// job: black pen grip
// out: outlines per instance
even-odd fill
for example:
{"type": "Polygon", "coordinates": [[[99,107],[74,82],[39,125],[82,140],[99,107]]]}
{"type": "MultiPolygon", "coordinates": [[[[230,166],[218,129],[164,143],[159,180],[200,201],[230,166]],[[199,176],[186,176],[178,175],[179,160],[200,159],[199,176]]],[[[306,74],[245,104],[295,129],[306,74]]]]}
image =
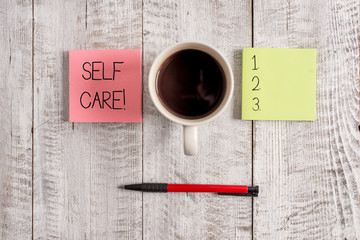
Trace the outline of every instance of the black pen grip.
{"type": "Polygon", "coordinates": [[[168,184],[164,183],[145,183],[141,184],[141,191],[146,192],[167,192],[168,186],[168,184]]]}

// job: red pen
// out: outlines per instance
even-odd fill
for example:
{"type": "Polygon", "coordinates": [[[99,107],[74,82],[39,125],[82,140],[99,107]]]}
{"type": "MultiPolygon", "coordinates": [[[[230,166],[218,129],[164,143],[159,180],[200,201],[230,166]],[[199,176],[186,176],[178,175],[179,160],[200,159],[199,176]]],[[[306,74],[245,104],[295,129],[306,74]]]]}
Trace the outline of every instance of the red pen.
{"type": "Polygon", "coordinates": [[[127,185],[123,188],[130,190],[140,191],[145,192],[206,192],[217,193],[220,195],[249,196],[257,197],[259,192],[259,186],[230,185],[217,185],[195,184],[177,184],[155,183],[144,183],[138,184],[127,185]]]}

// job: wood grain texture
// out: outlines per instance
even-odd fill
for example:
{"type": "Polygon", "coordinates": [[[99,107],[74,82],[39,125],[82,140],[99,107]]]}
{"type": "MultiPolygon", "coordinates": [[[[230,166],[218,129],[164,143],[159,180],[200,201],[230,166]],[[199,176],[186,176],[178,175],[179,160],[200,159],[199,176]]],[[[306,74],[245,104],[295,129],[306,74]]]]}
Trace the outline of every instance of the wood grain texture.
{"type": "MultiPolygon", "coordinates": [[[[240,114],[241,48],[251,46],[251,6],[250,1],[152,1],[145,0],[143,5],[144,70],[144,98],[143,103],[144,113],[143,178],[144,182],[190,183],[215,184],[251,184],[251,122],[236,119],[240,114]],[[224,114],[214,121],[199,128],[200,149],[198,155],[194,157],[185,156],[183,152],[182,137],[183,127],[164,118],[156,109],[150,99],[147,86],[149,69],[156,56],[167,47],[175,43],[190,40],[203,41],[219,49],[231,63],[235,77],[235,92],[236,96],[224,114]]],[[[143,193],[143,239],[251,239],[251,198],[221,197],[214,194],[208,194],[190,193],[187,199],[185,193],[157,194],[143,193]]]]}
{"type": "Polygon", "coordinates": [[[260,185],[261,189],[260,197],[254,201],[254,239],[360,239],[360,201],[359,197],[360,179],[360,146],[358,126],[359,118],[359,1],[328,1],[278,1],[254,1],[254,47],[317,48],[317,110],[315,122],[258,121],[254,122],[254,184],[260,185]]]}
{"type": "Polygon", "coordinates": [[[0,175],[0,239],[124,239],[360,239],[360,195],[359,70],[359,2],[354,0],[288,1],[253,1],[254,20],[253,31],[254,47],[317,48],[317,118],[316,122],[254,121],[252,142],[252,122],[240,120],[241,92],[241,48],[251,46],[252,28],[251,1],[135,0],[61,1],[25,0],[21,1],[5,1],[0,8],[1,45],[0,94],[5,101],[0,101],[1,114],[0,175]],[[183,156],[182,127],[164,118],[155,108],[150,99],[147,86],[148,73],[153,60],[163,49],[175,43],[189,40],[203,41],[219,49],[231,63],[235,78],[235,89],[233,101],[223,115],[214,121],[199,128],[200,152],[196,157],[183,156]],[[143,48],[143,102],[144,124],[98,123],[68,123],[68,49],[118,49],[143,48]],[[254,216],[250,198],[222,197],[212,194],[186,194],[181,193],[157,194],[132,192],[116,189],[118,185],[140,182],[251,184],[252,161],[252,144],[254,183],[260,186],[260,196],[254,200],[254,216]]]}
{"type": "Polygon", "coordinates": [[[0,14],[0,48],[1,58],[0,62],[1,66],[0,71],[0,94],[1,98],[0,105],[1,112],[0,123],[0,225],[0,239],[26,239],[31,236],[32,226],[32,111],[32,5],[31,1],[5,1],[1,3],[0,14]]]}
{"type": "Polygon", "coordinates": [[[34,123],[35,127],[34,188],[34,239],[47,239],[51,238],[72,239],[140,239],[142,231],[142,197],[138,194],[117,189],[118,185],[142,181],[142,124],[104,123],[71,123],[67,121],[68,103],[68,49],[103,49],[142,48],[142,23],[141,18],[142,6],[141,1],[44,1],[37,0],[35,4],[35,104],[34,123]]]}

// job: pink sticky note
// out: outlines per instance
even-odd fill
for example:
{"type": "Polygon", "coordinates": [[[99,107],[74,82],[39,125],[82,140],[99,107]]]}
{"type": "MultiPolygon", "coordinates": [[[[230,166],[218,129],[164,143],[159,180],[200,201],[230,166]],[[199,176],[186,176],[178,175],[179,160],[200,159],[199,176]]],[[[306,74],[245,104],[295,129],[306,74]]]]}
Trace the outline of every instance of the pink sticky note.
{"type": "Polygon", "coordinates": [[[69,122],[141,122],[142,118],[142,112],[141,105],[142,101],[141,86],[141,50],[138,49],[134,50],[69,50],[69,122]]]}

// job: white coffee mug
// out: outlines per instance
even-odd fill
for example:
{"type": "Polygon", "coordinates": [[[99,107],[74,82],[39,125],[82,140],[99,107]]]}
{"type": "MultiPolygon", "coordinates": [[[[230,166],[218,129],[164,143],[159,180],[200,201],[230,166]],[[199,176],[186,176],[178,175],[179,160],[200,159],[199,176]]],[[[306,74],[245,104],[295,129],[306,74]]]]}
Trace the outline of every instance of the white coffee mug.
{"type": "Polygon", "coordinates": [[[150,70],[149,77],[149,90],[152,101],[158,110],[167,118],[172,121],[182,124],[184,127],[184,151],[186,155],[196,155],[198,151],[198,139],[197,126],[210,121],[219,116],[228,105],[232,97],[234,86],[233,74],[229,63],[222,54],[212,47],[203,43],[197,42],[182,42],[169,47],[162,52],[155,60],[150,70]],[[224,96],[222,100],[215,110],[205,117],[196,119],[186,119],[175,115],[166,109],[159,98],[156,88],[157,74],[164,61],[174,54],[183,50],[198,50],[207,53],[216,60],[223,71],[225,78],[224,96]]]}

